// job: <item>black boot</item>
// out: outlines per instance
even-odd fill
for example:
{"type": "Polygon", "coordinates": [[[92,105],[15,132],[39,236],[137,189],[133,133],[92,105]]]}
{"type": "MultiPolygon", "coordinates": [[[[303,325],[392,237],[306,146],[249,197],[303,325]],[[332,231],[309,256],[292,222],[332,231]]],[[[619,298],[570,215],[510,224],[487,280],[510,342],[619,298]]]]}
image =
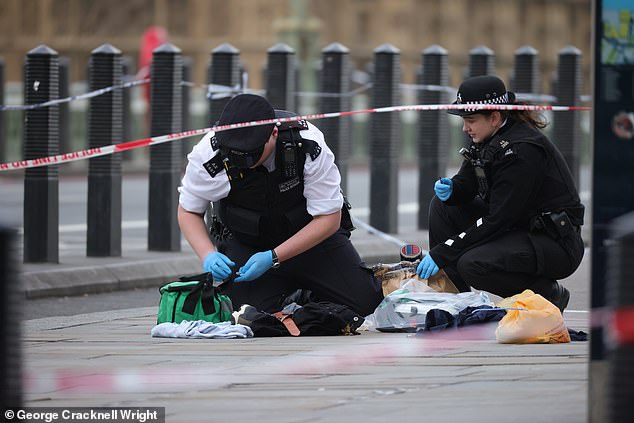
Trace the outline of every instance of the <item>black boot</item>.
{"type": "Polygon", "coordinates": [[[550,298],[546,297],[552,303],[559,308],[562,313],[567,306],[569,302],[570,296],[570,292],[566,288],[559,284],[560,283],[555,282],[553,289],[553,293],[551,294],[550,298]]]}
{"type": "Polygon", "coordinates": [[[542,279],[532,285],[530,289],[534,292],[541,295],[560,309],[562,313],[569,303],[570,296],[570,292],[555,280],[542,279]]]}

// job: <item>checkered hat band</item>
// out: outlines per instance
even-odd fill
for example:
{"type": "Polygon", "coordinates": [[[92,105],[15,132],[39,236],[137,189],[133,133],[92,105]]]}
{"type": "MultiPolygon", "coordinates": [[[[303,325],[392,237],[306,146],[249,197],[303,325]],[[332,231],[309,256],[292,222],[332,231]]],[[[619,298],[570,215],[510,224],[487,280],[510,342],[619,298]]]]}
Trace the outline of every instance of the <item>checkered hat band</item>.
{"type": "MultiPolygon", "coordinates": [[[[508,102],[508,93],[505,93],[504,95],[490,99],[478,101],[471,101],[463,103],[458,102],[457,104],[507,104],[508,102]]],[[[465,111],[476,111],[479,109],[462,109],[465,111]]]]}

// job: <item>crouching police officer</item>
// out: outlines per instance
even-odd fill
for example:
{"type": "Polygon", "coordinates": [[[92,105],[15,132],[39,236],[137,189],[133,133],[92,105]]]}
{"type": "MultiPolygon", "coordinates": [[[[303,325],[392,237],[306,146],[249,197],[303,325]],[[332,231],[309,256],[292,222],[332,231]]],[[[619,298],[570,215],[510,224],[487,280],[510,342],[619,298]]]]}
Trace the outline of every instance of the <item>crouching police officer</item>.
{"type": "MultiPolygon", "coordinates": [[[[458,173],[451,178],[441,178],[434,186],[436,195],[430,204],[429,239],[430,251],[417,268],[417,273],[426,279],[442,267],[460,290],[468,290],[469,286],[505,297],[530,289],[546,298],[563,310],[568,304],[570,292],[556,281],[568,277],[578,268],[584,252],[584,246],[580,234],[584,211],[568,167],[557,148],[541,131],[547,124],[529,111],[493,111],[461,109],[448,112],[463,117],[463,130],[472,140],[469,147],[461,149],[464,160],[458,173]]],[[[507,91],[503,82],[495,76],[480,76],[466,79],[459,88],[455,104],[515,104],[515,94],[507,91]]]]}
{"type": "MultiPolygon", "coordinates": [[[[249,304],[263,311],[277,311],[283,298],[300,288],[309,290],[320,300],[347,305],[361,315],[371,314],[382,298],[380,285],[363,263],[349,240],[351,224],[340,188],[340,175],[332,152],[326,144],[320,130],[306,120],[242,128],[205,135],[188,156],[188,164],[180,188],[178,218],[181,231],[203,263],[204,270],[213,274],[214,279],[233,279],[224,289],[237,309],[242,304],[249,304]],[[214,244],[209,238],[203,216],[210,202],[214,202],[214,207],[225,229],[216,228],[214,244]]],[[[277,114],[265,98],[243,93],[230,100],[221,115],[218,125],[274,119],[277,114]]],[[[278,118],[292,114],[278,111],[278,118]]]]}

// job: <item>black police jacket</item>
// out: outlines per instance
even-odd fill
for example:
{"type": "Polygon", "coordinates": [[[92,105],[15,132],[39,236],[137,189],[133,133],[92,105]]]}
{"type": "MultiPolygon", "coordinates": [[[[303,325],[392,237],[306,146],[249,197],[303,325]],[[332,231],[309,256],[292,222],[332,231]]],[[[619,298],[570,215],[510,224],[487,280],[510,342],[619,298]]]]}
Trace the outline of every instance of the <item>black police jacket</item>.
{"type": "Polygon", "coordinates": [[[299,137],[299,131],[308,128],[304,121],[286,123],[286,128],[280,128],[276,146],[275,159],[276,167],[274,171],[269,173],[265,167],[259,166],[254,169],[239,169],[231,166],[230,162],[224,160],[223,165],[227,171],[231,189],[228,196],[218,202],[218,214],[222,222],[238,240],[248,245],[264,250],[273,249],[297,232],[312,220],[312,216],[307,212],[306,200],[303,194],[304,186],[303,168],[308,155],[314,161],[321,152],[321,148],[316,141],[306,139],[299,137]]]}
{"type": "Polygon", "coordinates": [[[583,222],[583,208],[570,171],[561,153],[551,141],[539,130],[526,123],[509,118],[506,123],[493,137],[481,144],[472,143],[470,147],[472,154],[484,170],[487,192],[483,192],[483,181],[478,181],[474,164],[475,160],[465,160],[457,174],[452,178],[453,184],[452,194],[445,204],[457,206],[471,202],[479,194],[489,206],[488,214],[478,219],[475,224],[463,232],[434,247],[429,253],[440,268],[455,261],[467,250],[487,242],[511,229],[524,229],[528,231],[532,220],[544,213],[566,210],[574,226],[581,226],[583,222]]]}

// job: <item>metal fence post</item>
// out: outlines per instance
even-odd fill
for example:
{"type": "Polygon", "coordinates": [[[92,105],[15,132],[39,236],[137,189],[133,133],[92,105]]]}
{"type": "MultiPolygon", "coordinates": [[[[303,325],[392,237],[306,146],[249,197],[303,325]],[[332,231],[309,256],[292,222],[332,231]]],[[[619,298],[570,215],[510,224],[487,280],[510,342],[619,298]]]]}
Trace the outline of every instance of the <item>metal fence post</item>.
{"type": "Polygon", "coordinates": [[[294,112],[296,106],[295,102],[296,80],[295,51],[289,46],[283,43],[279,43],[268,49],[267,53],[266,92],[267,98],[274,108],[286,110],[294,112]]]}
{"type": "MultiPolygon", "coordinates": [[[[24,262],[46,262],[57,263],[59,259],[59,198],[58,165],[49,165],[25,170],[24,187],[24,262]]],[[[28,52],[25,67],[24,90],[25,104],[30,105],[58,99],[59,93],[59,67],[58,52],[45,45],[41,45],[28,52]]],[[[40,158],[59,154],[59,106],[52,106],[25,111],[23,154],[25,160],[40,158]]]]}
{"type": "MultiPolygon", "coordinates": [[[[371,117],[370,174],[370,225],[384,232],[394,233],[398,232],[398,168],[400,152],[400,115],[396,113],[373,113],[371,117]]],[[[374,49],[374,66],[372,100],[372,108],[388,107],[400,104],[400,81],[401,77],[400,60],[400,50],[390,44],[384,44],[374,49]]]]}
{"type": "MultiPolygon", "coordinates": [[[[333,43],[322,50],[322,69],[320,75],[320,91],[324,93],[333,94],[333,96],[325,96],[320,98],[320,111],[324,113],[350,110],[350,98],[347,94],[350,90],[350,74],[349,49],[338,43],[333,43]]],[[[346,193],[348,166],[350,153],[349,122],[348,118],[323,119],[319,124],[320,129],[323,133],[327,143],[335,155],[335,161],[341,173],[341,187],[346,193]]]]}
{"type": "MultiPolygon", "coordinates": [[[[208,84],[232,87],[239,86],[241,82],[240,57],[240,51],[230,44],[224,43],[213,49],[211,53],[211,59],[208,71],[208,84]]],[[[216,98],[209,98],[210,123],[212,126],[219,118],[226,104],[234,95],[234,92],[226,96],[216,92],[216,98]]]]}
{"type": "Polygon", "coordinates": [[[523,46],[515,51],[515,58],[513,72],[512,90],[519,94],[523,93],[530,94],[539,94],[540,90],[539,65],[539,56],[537,50],[530,46],[523,46]]]}
{"type": "MultiPolygon", "coordinates": [[[[182,162],[181,149],[178,143],[173,142],[150,146],[148,233],[148,249],[155,251],[181,251],[181,238],[177,218],[178,194],[177,190],[182,162]]],[[[154,49],[151,70],[151,136],[164,135],[181,131],[182,105],[182,61],[181,50],[169,42],[154,49]]]]}
{"type": "MultiPolygon", "coordinates": [[[[569,46],[559,50],[559,60],[557,74],[556,105],[575,106],[579,105],[581,92],[581,72],[582,54],[580,50],[573,46],[569,46]]],[[[553,119],[553,140],[557,145],[562,153],[571,171],[578,187],[579,181],[579,152],[581,143],[579,125],[579,111],[558,112],[553,119]]]]}
{"type": "MultiPolygon", "coordinates": [[[[429,225],[428,219],[429,215],[429,204],[434,195],[433,184],[438,177],[444,175],[446,170],[449,145],[449,123],[446,111],[423,111],[419,113],[418,128],[418,160],[419,168],[418,201],[419,206],[418,215],[418,229],[427,229],[429,225]]],[[[448,51],[439,45],[434,45],[422,51],[422,72],[419,81],[422,85],[433,85],[439,88],[431,90],[423,88],[419,93],[418,98],[419,104],[443,104],[447,102],[447,93],[439,87],[445,87],[449,85],[448,51]]]]}
{"type": "MultiPolygon", "coordinates": [[[[122,185],[121,166],[121,154],[115,154],[89,159],[87,221],[87,256],[121,256],[122,185]]],[[[122,89],[117,89],[91,99],[88,117],[88,141],[91,149],[121,142],[123,133],[123,104],[122,89]]],[[[121,61],[121,51],[109,44],[104,44],[92,51],[90,59],[89,90],[93,91],[110,86],[121,85],[123,73],[121,61]]]]}
{"type": "Polygon", "coordinates": [[[0,409],[15,408],[22,406],[22,398],[21,321],[21,315],[23,296],[19,295],[16,264],[15,243],[15,231],[0,224],[0,308],[2,315],[0,323],[0,339],[2,363],[0,374],[0,409]]]}
{"type": "Polygon", "coordinates": [[[495,55],[492,50],[485,46],[479,46],[469,51],[469,65],[468,76],[470,77],[495,74],[496,71],[495,66],[495,55]]]}
{"type": "Polygon", "coordinates": [[[608,366],[605,405],[607,409],[605,415],[608,422],[629,422],[634,412],[634,403],[631,396],[634,391],[634,342],[627,328],[631,321],[634,308],[634,265],[631,260],[634,255],[634,213],[629,213],[614,220],[611,226],[613,242],[609,243],[608,254],[606,302],[607,308],[610,312],[609,327],[604,328],[604,334],[609,337],[606,342],[609,352],[607,356],[608,366]]]}

